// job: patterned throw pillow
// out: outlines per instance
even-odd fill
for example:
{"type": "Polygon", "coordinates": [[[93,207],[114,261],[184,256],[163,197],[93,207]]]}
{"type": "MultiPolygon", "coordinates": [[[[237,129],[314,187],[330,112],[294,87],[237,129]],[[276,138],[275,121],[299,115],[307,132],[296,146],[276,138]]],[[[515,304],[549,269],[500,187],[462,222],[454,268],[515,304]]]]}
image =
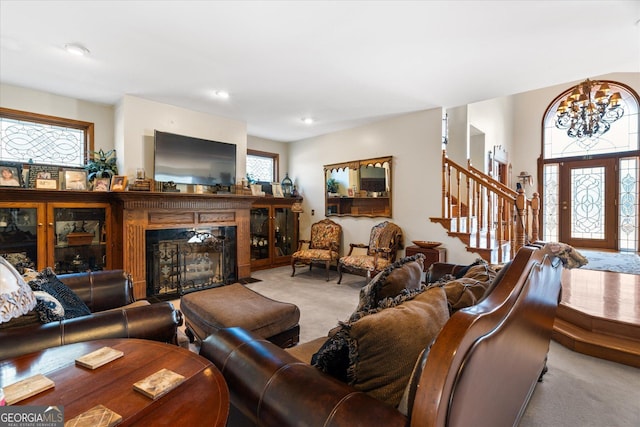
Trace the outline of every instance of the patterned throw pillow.
{"type": "MultiPolygon", "coordinates": [[[[376,308],[384,299],[395,297],[403,292],[418,289],[421,284],[421,278],[425,256],[420,253],[412,256],[402,258],[386,268],[377,275],[365,286],[360,290],[359,302],[354,314],[361,313],[376,308]]],[[[350,320],[354,320],[353,315],[350,320]]]]}
{"type": "Polygon", "coordinates": [[[34,291],[37,301],[35,309],[41,322],[43,323],[47,323],[64,319],[64,309],[59,301],[47,292],[43,291],[34,291]]]}
{"type": "Polygon", "coordinates": [[[424,348],[430,344],[449,318],[449,314],[444,290],[439,287],[422,288],[384,300],[380,307],[374,309],[352,321],[341,323],[337,331],[312,358],[312,365],[324,372],[378,399],[394,406],[398,405],[405,389],[416,361],[424,348]]]}
{"type": "MultiPolygon", "coordinates": [[[[90,310],[82,300],[69,288],[59,280],[51,268],[47,267],[39,274],[36,279],[30,281],[29,284],[33,291],[43,291],[54,297],[62,306],[64,310],[64,319],[67,319],[84,316],[91,314],[90,310]]],[[[39,313],[41,318],[48,318],[51,314],[46,313],[39,313]]]]}

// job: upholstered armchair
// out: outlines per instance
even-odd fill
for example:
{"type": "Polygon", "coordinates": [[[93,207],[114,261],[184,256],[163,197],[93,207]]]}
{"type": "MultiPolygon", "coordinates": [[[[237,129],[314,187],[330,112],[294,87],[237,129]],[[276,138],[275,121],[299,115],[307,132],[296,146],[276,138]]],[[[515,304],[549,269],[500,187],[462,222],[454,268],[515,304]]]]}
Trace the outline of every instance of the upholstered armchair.
{"type": "Polygon", "coordinates": [[[329,279],[329,272],[331,264],[338,261],[342,229],[340,225],[328,219],[325,219],[311,225],[311,240],[299,240],[298,250],[291,257],[292,277],[294,276],[297,263],[309,264],[310,271],[314,262],[321,262],[325,263],[327,275],[327,282],[329,279]],[[308,248],[303,248],[306,243],[308,248]]]}
{"type": "Polygon", "coordinates": [[[398,250],[402,248],[402,231],[400,227],[393,223],[386,221],[376,225],[372,228],[368,245],[360,243],[356,244],[351,243],[348,255],[339,259],[338,264],[338,268],[339,278],[337,283],[340,284],[342,277],[342,271],[345,270],[351,273],[366,276],[368,281],[386,267],[395,261],[398,250]],[[355,248],[366,249],[366,253],[359,255],[352,254],[355,248]]]}

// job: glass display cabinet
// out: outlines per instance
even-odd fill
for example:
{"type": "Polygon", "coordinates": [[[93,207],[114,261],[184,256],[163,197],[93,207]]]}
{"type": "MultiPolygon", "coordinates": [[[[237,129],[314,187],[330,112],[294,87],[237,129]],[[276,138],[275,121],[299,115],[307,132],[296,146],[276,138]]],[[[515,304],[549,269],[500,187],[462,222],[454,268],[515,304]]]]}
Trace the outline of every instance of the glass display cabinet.
{"type": "Polygon", "coordinates": [[[298,214],[292,211],[293,202],[300,202],[299,198],[266,198],[254,202],[250,215],[250,226],[251,230],[250,237],[251,266],[252,270],[290,264],[292,254],[297,250],[298,236],[298,214]]]}
{"type": "Polygon", "coordinates": [[[38,270],[50,266],[58,274],[110,269],[110,249],[108,227],[111,213],[109,203],[49,203],[7,202],[0,204],[0,254],[8,258],[13,262],[21,262],[38,270]]]}

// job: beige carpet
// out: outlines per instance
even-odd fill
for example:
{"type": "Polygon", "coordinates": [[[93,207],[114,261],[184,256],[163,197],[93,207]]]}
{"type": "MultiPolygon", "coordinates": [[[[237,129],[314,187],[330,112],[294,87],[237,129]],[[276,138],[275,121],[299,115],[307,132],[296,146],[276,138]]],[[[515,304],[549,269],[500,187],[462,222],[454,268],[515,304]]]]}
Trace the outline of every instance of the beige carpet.
{"type": "MultiPolygon", "coordinates": [[[[640,423],[640,370],[573,352],[552,341],[548,361],[549,372],[545,376],[543,382],[538,384],[521,422],[520,427],[637,427],[640,423]]],[[[245,285],[263,295],[279,300],[294,303],[301,309],[301,343],[324,335],[341,320],[346,320],[357,304],[359,289],[366,283],[363,277],[345,274],[341,285],[336,285],[337,273],[332,271],[330,282],[325,281],[325,270],[315,267],[310,273],[308,268],[299,268],[294,278],[290,277],[291,270],[290,266],[253,272],[253,277],[262,281],[245,285]]]]}

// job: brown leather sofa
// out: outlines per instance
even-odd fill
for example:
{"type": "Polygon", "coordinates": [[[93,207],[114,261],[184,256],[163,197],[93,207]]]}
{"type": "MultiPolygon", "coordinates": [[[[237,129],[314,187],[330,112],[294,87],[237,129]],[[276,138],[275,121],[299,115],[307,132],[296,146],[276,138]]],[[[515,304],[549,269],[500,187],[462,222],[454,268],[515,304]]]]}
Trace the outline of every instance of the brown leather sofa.
{"type": "Polygon", "coordinates": [[[70,288],[85,302],[92,313],[91,315],[42,324],[37,320],[26,325],[22,324],[14,326],[11,321],[0,330],[0,360],[17,356],[52,347],[84,341],[107,338],[140,338],[177,344],[178,328],[182,323],[182,314],[169,302],[150,304],[145,300],[134,302],[132,283],[130,277],[121,270],[104,271],[58,275],[59,279],[70,288]]]}
{"type": "Polygon", "coordinates": [[[433,342],[425,344],[427,349],[420,361],[425,364],[417,376],[417,386],[410,395],[408,417],[398,410],[323,373],[284,350],[240,328],[221,329],[203,342],[200,354],[210,359],[222,372],[230,390],[232,406],[230,425],[291,426],[450,426],[516,426],[539,379],[546,368],[546,359],[559,296],[562,265],[559,259],[536,247],[522,247],[503,274],[496,278],[489,294],[479,304],[454,312],[433,342]]]}

